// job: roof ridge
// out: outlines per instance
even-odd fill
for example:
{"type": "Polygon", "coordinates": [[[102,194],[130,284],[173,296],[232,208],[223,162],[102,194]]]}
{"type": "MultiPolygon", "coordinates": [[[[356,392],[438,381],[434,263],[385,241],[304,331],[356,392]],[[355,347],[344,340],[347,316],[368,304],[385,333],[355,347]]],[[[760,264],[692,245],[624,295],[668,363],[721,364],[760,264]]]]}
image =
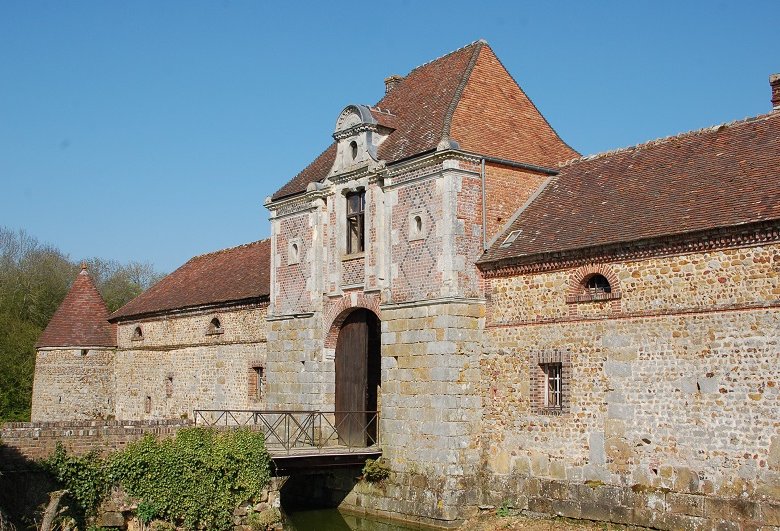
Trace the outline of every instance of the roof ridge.
{"type": "Polygon", "coordinates": [[[738,126],[769,119],[780,114],[773,111],[764,114],[748,117],[701,128],[654,139],[633,145],[614,149],[580,157],[561,162],[557,167],[565,167],[591,161],[603,159],[613,155],[640,150],[695,136],[716,132],[728,127],[738,126]]]}
{"type": "Polygon", "coordinates": [[[452,51],[421,64],[413,68],[407,73],[407,77],[417,70],[418,70],[431,64],[447,57],[475,45],[480,44],[488,44],[485,39],[480,38],[452,51]]]}
{"type": "Polygon", "coordinates": [[[270,237],[238,245],[201,254],[191,257],[186,263],[192,262],[194,260],[202,258],[216,255],[227,252],[232,251],[243,248],[262,243],[266,241],[270,241],[270,237]]]}
{"type": "Polygon", "coordinates": [[[481,39],[471,44],[475,46],[472,54],[459,82],[452,99],[449,105],[445,116],[441,134],[442,139],[450,138],[452,119],[459,102],[483,47],[487,42],[481,39]]]}

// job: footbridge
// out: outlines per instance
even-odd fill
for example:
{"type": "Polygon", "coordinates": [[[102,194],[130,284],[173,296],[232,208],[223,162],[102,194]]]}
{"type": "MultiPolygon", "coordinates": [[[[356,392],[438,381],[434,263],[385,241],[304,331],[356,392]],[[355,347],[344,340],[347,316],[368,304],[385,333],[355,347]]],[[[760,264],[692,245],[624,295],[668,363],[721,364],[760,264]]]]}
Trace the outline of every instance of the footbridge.
{"type": "Polygon", "coordinates": [[[315,411],[243,410],[211,410],[194,410],[194,425],[229,429],[242,427],[262,432],[265,438],[266,447],[271,457],[273,475],[284,476],[296,471],[348,466],[363,465],[368,458],[377,459],[381,454],[378,411],[335,411],[331,412],[315,411]]]}

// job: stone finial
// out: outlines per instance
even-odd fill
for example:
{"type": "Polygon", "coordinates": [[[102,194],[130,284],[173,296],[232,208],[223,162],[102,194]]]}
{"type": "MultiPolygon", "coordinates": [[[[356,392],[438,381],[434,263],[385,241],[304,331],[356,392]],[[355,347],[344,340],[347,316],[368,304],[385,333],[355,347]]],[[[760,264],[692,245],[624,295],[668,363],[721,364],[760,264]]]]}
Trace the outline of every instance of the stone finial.
{"type": "Polygon", "coordinates": [[[391,75],[384,80],[385,84],[386,94],[390,93],[394,88],[404,80],[404,77],[399,75],[391,75]]]}
{"type": "Polygon", "coordinates": [[[774,110],[780,110],[780,73],[779,73],[769,75],[769,79],[771,90],[771,102],[774,110]]]}
{"type": "Polygon", "coordinates": [[[81,265],[81,272],[86,274],[87,270],[87,264],[85,260],[82,260],[81,265]]]}

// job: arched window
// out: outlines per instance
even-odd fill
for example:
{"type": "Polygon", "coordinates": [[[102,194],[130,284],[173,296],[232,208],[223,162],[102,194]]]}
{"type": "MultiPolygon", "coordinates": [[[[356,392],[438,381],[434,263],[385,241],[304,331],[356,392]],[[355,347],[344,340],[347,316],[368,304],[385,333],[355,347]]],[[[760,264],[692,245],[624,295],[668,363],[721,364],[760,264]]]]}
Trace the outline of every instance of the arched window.
{"type": "Polygon", "coordinates": [[[136,326],[134,330],[132,336],[132,340],[142,340],[143,338],[143,334],[142,330],[140,326],[136,326]]]}
{"type": "Polygon", "coordinates": [[[223,331],[222,327],[221,322],[217,316],[211,319],[208,327],[207,334],[221,334],[223,331]]]}
{"type": "Polygon", "coordinates": [[[610,284],[607,278],[600,274],[595,274],[586,278],[583,283],[583,289],[585,294],[611,293],[612,289],[610,284]]]}
{"type": "Polygon", "coordinates": [[[613,313],[621,311],[618,301],[621,297],[621,289],[618,277],[614,273],[611,267],[605,264],[590,264],[581,267],[572,272],[566,297],[566,304],[579,303],[613,301],[609,311],[613,313]]]}

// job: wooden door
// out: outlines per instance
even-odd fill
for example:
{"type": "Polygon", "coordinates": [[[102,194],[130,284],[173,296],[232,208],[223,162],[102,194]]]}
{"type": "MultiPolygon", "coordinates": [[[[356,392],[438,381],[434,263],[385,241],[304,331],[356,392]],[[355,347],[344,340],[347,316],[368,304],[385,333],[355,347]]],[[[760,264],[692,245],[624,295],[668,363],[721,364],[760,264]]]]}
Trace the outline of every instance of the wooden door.
{"type": "Polygon", "coordinates": [[[377,405],[377,387],[379,383],[379,321],[373,313],[359,308],[348,315],[341,327],[337,341],[335,359],[335,398],[336,422],[338,429],[340,443],[352,446],[364,446],[376,441],[376,422],[372,421],[377,405]]]}

